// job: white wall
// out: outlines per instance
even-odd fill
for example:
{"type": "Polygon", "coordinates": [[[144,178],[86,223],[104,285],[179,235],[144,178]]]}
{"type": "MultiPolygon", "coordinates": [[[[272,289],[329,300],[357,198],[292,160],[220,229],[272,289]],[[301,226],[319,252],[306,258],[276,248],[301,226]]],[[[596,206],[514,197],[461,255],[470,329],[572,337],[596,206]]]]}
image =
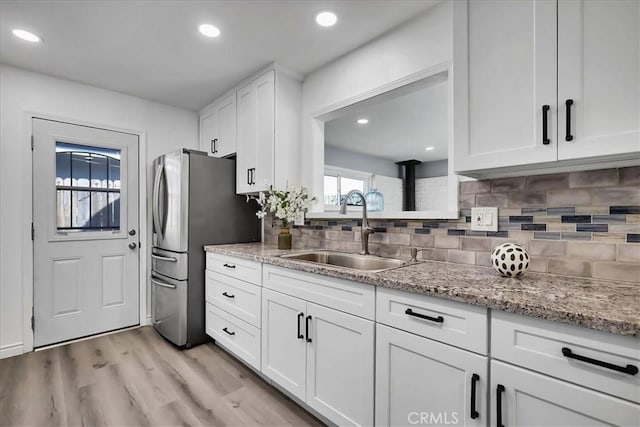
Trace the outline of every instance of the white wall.
{"type": "MultiPolygon", "coordinates": [[[[147,190],[151,189],[151,161],[162,153],[183,147],[196,149],[198,142],[198,118],[197,113],[152,102],[118,93],[22,70],[0,64],[0,283],[0,358],[22,352],[23,332],[29,326],[24,324],[30,313],[23,313],[23,286],[28,282],[30,273],[23,275],[26,256],[32,249],[30,237],[31,211],[31,194],[28,168],[31,162],[31,153],[29,143],[27,112],[53,115],[67,119],[144,132],[146,137],[146,154],[141,152],[141,157],[147,159],[147,190]]],[[[150,203],[147,197],[147,235],[151,236],[150,221],[150,203]]],[[[143,242],[144,259],[148,259],[150,241],[143,242]]]]}
{"type": "Polygon", "coordinates": [[[301,178],[304,185],[313,189],[322,187],[322,170],[324,152],[322,141],[313,141],[312,127],[314,123],[312,119],[318,112],[349,99],[434,66],[452,60],[452,2],[443,2],[430,9],[424,14],[326,66],[306,76],[303,86],[303,139],[301,169],[301,178]]]}

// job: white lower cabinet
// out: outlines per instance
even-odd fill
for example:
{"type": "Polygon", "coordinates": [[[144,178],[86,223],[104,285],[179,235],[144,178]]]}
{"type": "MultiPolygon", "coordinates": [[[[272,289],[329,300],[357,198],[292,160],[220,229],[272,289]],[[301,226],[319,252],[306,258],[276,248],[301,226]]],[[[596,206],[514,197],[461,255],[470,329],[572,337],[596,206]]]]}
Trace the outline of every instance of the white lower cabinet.
{"type": "Polygon", "coordinates": [[[619,426],[640,426],[640,407],[636,404],[611,396],[524,369],[493,360],[491,364],[492,403],[491,416],[497,426],[513,427],[518,426],[619,426]]]}
{"type": "Polygon", "coordinates": [[[340,425],[373,426],[374,406],[374,322],[264,288],[262,314],[262,372],[273,381],[334,423],[340,425]]]}
{"type": "Polygon", "coordinates": [[[487,390],[488,381],[487,372],[487,358],[470,352],[377,323],[376,328],[376,401],[375,426],[448,425],[473,426],[486,426],[488,421],[487,390]]]}

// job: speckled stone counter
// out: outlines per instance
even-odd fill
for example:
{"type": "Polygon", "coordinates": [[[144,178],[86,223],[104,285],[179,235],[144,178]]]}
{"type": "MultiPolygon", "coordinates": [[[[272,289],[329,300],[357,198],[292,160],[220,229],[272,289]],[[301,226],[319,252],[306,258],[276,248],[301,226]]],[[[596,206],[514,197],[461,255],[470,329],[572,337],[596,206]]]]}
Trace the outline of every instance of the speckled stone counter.
{"type": "Polygon", "coordinates": [[[206,251],[242,258],[303,271],[431,296],[439,297],[471,304],[619,334],[636,336],[640,335],[640,284],[617,282],[534,273],[528,273],[519,279],[502,277],[491,268],[434,261],[425,261],[378,273],[364,272],[333,266],[298,261],[280,257],[280,255],[306,251],[302,250],[278,250],[275,246],[253,243],[205,246],[206,251]]]}

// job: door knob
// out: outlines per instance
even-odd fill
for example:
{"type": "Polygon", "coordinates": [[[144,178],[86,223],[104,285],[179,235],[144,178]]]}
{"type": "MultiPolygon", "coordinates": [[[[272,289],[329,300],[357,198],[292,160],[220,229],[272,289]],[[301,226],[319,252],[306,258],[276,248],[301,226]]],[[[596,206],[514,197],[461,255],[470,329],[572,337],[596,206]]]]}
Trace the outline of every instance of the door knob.
{"type": "Polygon", "coordinates": [[[135,236],[136,232],[135,229],[131,229],[128,234],[131,236],[135,236]]]}
{"type": "Polygon", "coordinates": [[[133,250],[133,248],[134,250],[137,246],[135,242],[132,242],[128,244],[128,247],[133,250]]]}

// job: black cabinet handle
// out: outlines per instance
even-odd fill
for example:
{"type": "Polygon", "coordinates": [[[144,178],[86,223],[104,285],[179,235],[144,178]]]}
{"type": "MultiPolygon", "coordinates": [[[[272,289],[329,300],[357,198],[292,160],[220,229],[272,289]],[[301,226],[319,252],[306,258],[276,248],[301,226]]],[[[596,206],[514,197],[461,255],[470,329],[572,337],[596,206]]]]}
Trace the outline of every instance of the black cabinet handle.
{"type": "Polygon", "coordinates": [[[304,317],[304,313],[302,312],[300,312],[297,317],[297,338],[300,339],[304,339],[304,337],[301,333],[301,327],[300,322],[303,317],[304,317]]]}
{"type": "Polygon", "coordinates": [[[217,153],[218,151],[217,146],[218,140],[217,138],[212,140],[211,141],[211,152],[213,153],[217,153]]]}
{"type": "Polygon", "coordinates": [[[251,185],[251,168],[247,169],[247,184],[250,185],[251,185]]]}
{"type": "Polygon", "coordinates": [[[250,171],[250,185],[255,185],[255,174],[256,168],[251,168],[250,171]]]}
{"type": "Polygon", "coordinates": [[[478,382],[480,378],[478,374],[474,373],[472,376],[471,381],[471,409],[470,411],[471,419],[475,419],[479,417],[479,413],[476,409],[476,386],[477,380],[478,382]]]}
{"type": "Polygon", "coordinates": [[[224,330],[223,331],[229,335],[233,336],[234,334],[235,336],[235,332],[233,332],[229,331],[226,327],[222,329],[224,330]]]}
{"type": "Polygon", "coordinates": [[[542,141],[543,145],[548,145],[550,144],[550,140],[548,137],[548,111],[550,110],[550,106],[548,105],[543,105],[542,108],[542,124],[543,130],[542,141]]]}
{"type": "Polygon", "coordinates": [[[311,344],[312,340],[309,333],[309,322],[311,321],[312,317],[313,316],[309,315],[306,318],[305,324],[306,334],[306,342],[311,344]]]}
{"type": "Polygon", "coordinates": [[[571,106],[572,106],[574,102],[572,99],[568,99],[565,101],[566,115],[566,133],[565,140],[567,141],[571,141],[573,140],[573,136],[571,133],[571,106]]]}
{"type": "Polygon", "coordinates": [[[603,367],[609,369],[628,374],[632,376],[638,374],[638,367],[634,365],[629,364],[625,366],[621,366],[602,361],[585,356],[578,355],[572,352],[572,350],[566,347],[562,347],[562,353],[565,357],[581,361],[603,367]]]}
{"type": "Polygon", "coordinates": [[[500,384],[497,385],[496,394],[496,410],[497,408],[496,425],[498,427],[505,427],[502,423],[502,394],[505,390],[504,386],[500,384]]]}
{"type": "Polygon", "coordinates": [[[222,295],[228,298],[235,298],[235,295],[231,294],[228,294],[225,290],[222,295]]]}
{"type": "Polygon", "coordinates": [[[434,317],[414,312],[413,311],[412,309],[408,308],[405,310],[405,314],[409,315],[410,316],[416,317],[434,322],[441,323],[445,320],[442,316],[434,317]]]}
{"type": "Polygon", "coordinates": [[[227,268],[234,269],[236,268],[236,266],[231,264],[225,263],[222,265],[227,268]]]}

